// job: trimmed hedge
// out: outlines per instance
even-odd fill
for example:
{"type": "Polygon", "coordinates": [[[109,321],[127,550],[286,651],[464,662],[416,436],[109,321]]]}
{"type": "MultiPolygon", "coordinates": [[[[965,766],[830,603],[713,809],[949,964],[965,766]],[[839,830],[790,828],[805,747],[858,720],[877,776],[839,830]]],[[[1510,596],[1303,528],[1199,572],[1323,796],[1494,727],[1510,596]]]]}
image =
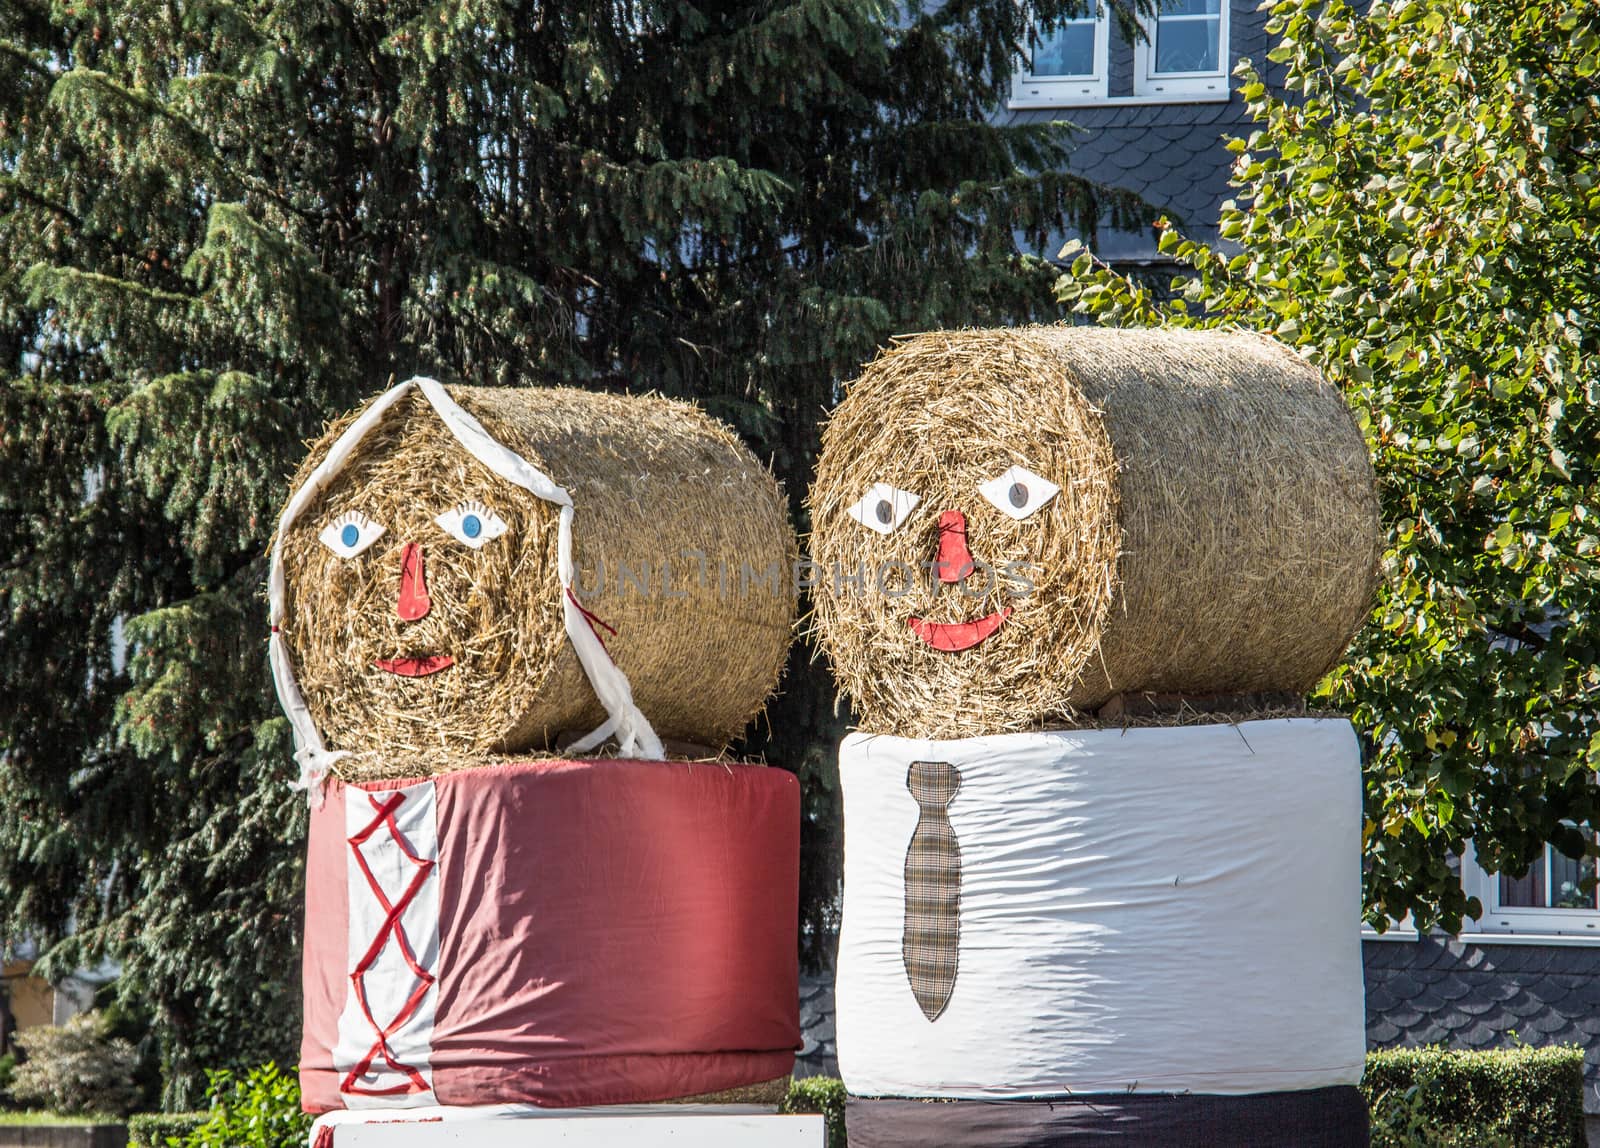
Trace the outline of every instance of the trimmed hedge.
{"type": "Polygon", "coordinates": [[[209,1114],[204,1112],[194,1113],[159,1113],[134,1115],[128,1119],[128,1148],[167,1148],[170,1139],[184,1140],[195,1130],[207,1121],[209,1114]]]}
{"type": "Polygon", "coordinates": [[[1524,1148],[1585,1148],[1583,1104],[1583,1051],[1575,1046],[1523,1047],[1484,1051],[1449,1050],[1436,1047],[1369,1052],[1362,1087],[1373,1113],[1373,1148],[1477,1148],[1500,1144],[1524,1148]]]}
{"type": "Polygon", "coordinates": [[[840,1079],[819,1076],[791,1080],[787,1096],[779,1108],[780,1114],[820,1114],[824,1116],[827,1130],[827,1148],[847,1148],[845,1121],[846,1090],[840,1079]]]}

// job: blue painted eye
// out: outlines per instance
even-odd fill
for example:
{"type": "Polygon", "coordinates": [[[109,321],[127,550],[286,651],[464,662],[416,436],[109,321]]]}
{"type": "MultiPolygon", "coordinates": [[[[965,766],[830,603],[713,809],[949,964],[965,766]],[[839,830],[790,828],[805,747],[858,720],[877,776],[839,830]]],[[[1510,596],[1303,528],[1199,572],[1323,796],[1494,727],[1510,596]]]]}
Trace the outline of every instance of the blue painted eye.
{"type": "Polygon", "coordinates": [[[509,527],[499,514],[482,502],[468,500],[436,516],[435,523],[459,542],[474,549],[479,549],[489,542],[505,534],[509,527]]]}
{"type": "Polygon", "coordinates": [[[350,511],[341,515],[322,529],[318,536],[321,543],[341,558],[352,558],[363,552],[385,533],[385,528],[357,511],[350,511]]]}

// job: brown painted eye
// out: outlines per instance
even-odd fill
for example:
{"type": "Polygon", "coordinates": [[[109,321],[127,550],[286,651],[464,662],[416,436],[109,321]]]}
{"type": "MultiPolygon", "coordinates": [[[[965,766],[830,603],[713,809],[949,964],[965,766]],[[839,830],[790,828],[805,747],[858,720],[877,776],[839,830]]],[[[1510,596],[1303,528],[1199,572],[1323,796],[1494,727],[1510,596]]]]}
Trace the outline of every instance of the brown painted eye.
{"type": "Polygon", "coordinates": [[[1029,517],[1051,502],[1060,489],[1057,485],[1023,467],[1014,465],[995,477],[979,484],[978,489],[988,503],[1012,519],[1020,521],[1029,517]]]}
{"type": "Polygon", "coordinates": [[[874,513],[878,521],[886,525],[892,522],[894,518],[893,507],[890,501],[886,499],[880,499],[876,505],[874,513]]]}

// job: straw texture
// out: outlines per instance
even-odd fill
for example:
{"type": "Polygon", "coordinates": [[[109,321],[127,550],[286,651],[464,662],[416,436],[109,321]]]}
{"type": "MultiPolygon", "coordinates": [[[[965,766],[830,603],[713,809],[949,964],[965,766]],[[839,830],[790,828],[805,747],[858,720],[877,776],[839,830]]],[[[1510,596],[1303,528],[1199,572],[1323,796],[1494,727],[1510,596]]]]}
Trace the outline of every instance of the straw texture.
{"type": "MultiPolygon", "coordinates": [[[[459,446],[420,394],[403,398],[358,448],[347,467],[283,538],[289,600],[282,630],[304,694],[329,747],[354,751],[336,770],[352,780],[427,774],[484,762],[495,754],[553,749],[564,735],[584,734],[606,718],[564,633],[557,563],[557,508],[493,474],[459,446]],[[434,517],[471,500],[503,518],[508,532],[474,550],[443,531],[434,517]],[[317,539],[323,527],[354,510],[386,529],[379,541],[354,558],[340,558],[317,539]],[[397,611],[406,543],[421,544],[430,610],[408,622],[397,611]],[[380,659],[448,654],[456,664],[426,677],[401,677],[375,666],[380,659]]],[[[795,603],[787,576],[757,586],[740,580],[741,568],[788,570],[796,545],[779,485],[730,431],[692,406],[657,397],[607,395],[562,388],[451,388],[449,393],[497,438],[568,489],[576,505],[573,538],[577,590],[588,610],[616,632],[598,631],[631,683],[635,700],[662,738],[717,748],[742,731],[775,686],[790,641],[795,603]]],[[[355,414],[333,425],[314,446],[292,485],[297,488],[355,414]]]]}
{"type": "MultiPolygon", "coordinates": [[[[1216,696],[1305,692],[1335,664],[1370,610],[1381,544],[1374,479],[1362,435],[1343,400],[1315,369],[1274,341],[1249,333],[1060,327],[929,333],[900,341],[865,370],[830,418],[810,499],[813,557],[820,567],[814,626],[865,731],[949,738],[1051,725],[1095,724],[1094,712],[1119,695],[1216,696]],[[1021,466],[1062,488],[1050,503],[1018,522],[989,503],[977,489],[1012,466],[1021,466]],[[908,617],[962,623],[1008,608],[1013,611],[986,641],[959,653],[934,649],[909,628],[908,617]],[[928,574],[938,549],[940,514],[962,511],[977,571],[960,585],[942,584],[928,574]],[[877,481],[916,495],[922,500],[896,531],[880,537],[846,512],[877,481]],[[1002,572],[1007,563],[1025,564],[1027,584],[1002,572]],[[918,570],[909,580],[894,563],[918,570]]],[[[1217,705],[1202,704],[1156,721],[1219,720],[1217,705]]]]}

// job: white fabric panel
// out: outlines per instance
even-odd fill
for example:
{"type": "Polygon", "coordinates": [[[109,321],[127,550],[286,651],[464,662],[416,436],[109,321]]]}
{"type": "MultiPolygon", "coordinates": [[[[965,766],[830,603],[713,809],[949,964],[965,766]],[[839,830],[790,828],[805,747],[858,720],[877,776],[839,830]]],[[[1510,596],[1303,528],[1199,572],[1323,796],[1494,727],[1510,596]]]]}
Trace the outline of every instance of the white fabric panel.
{"type": "Polygon", "coordinates": [[[1359,750],[1352,726],[1342,720],[1284,719],[1228,725],[1023,733],[943,742],[852,734],[840,749],[845,819],[844,905],[837,978],[837,1045],[842,1079],[860,1096],[1001,1097],[1115,1091],[1241,1094],[1357,1083],[1365,1053],[1363,976],[1359,935],[1361,792],[1359,750]],[[905,856],[919,813],[905,782],[911,761],[947,761],[961,772],[961,785],[947,811],[962,853],[959,965],[951,1001],[935,1022],[927,1021],[910,991],[902,958],[905,856]]]}
{"type": "Polygon", "coordinates": [[[438,381],[419,376],[394,386],[378,398],[341,435],[282,512],[274,540],[269,571],[269,659],[279,701],[291,723],[301,772],[297,785],[308,790],[312,804],[321,804],[321,783],[329,767],[349,751],[327,749],[301,693],[279,631],[285,607],[286,587],[282,559],[282,540],[287,530],[342,469],[358,445],[394,404],[413,389],[419,389],[451,433],[470,454],[497,475],[560,507],[558,526],[558,574],[562,592],[565,629],[581,665],[609,717],[605,723],[570,748],[570,752],[583,754],[615,735],[621,757],[663,758],[664,750],[648,720],[633,702],[629,680],[612,660],[582,612],[572,586],[573,568],[571,536],[574,506],[570,493],[518,454],[494,439],[475,417],[457,404],[438,381]]]}
{"type": "Polygon", "coordinates": [[[382,824],[360,844],[347,845],[348,935],[348,968],[353,977],[377,937],[384,936],[384,946],[361,978],[367,1009],[363,1009],[353,978],[338,1024],[338,1040],[332,1052],[333,1065],[344,1079],[359,1064],[370,1060],[370,1067],[348,1088],[341,1082],[341,1093],[348,1108],[407,1107],[436,1104],[431,1081],[431,1056],[438,987],[430,983],[419,1004],[411,1006],[412,995],[425,983],[407,959],[407,948],[418,969],[438,978],[440,893],[436,868],[439,850],[435,786],[431,781],[395,790],[367,791],[352,785],[344,792],[347,839],[355,839],[370,827],[382,805],[399,793],[405,801],[393,814],[394,830],[382,824]],[[435,863],[399,916],[396,928],[385,931],[390,906],[398,906],[422,868],[418,861],[435,863]],[[409,1085],[415,1078],[390,1064],[390,1059],[412,1070],[428,1087],[402,1095],[376,1095],[387,1089],[409,1085]],[[385,1032],[388,1056],[371,1054],[385,1032]],[[367,866],[365,871],[356,856],[358,849],[367,866]]]}

